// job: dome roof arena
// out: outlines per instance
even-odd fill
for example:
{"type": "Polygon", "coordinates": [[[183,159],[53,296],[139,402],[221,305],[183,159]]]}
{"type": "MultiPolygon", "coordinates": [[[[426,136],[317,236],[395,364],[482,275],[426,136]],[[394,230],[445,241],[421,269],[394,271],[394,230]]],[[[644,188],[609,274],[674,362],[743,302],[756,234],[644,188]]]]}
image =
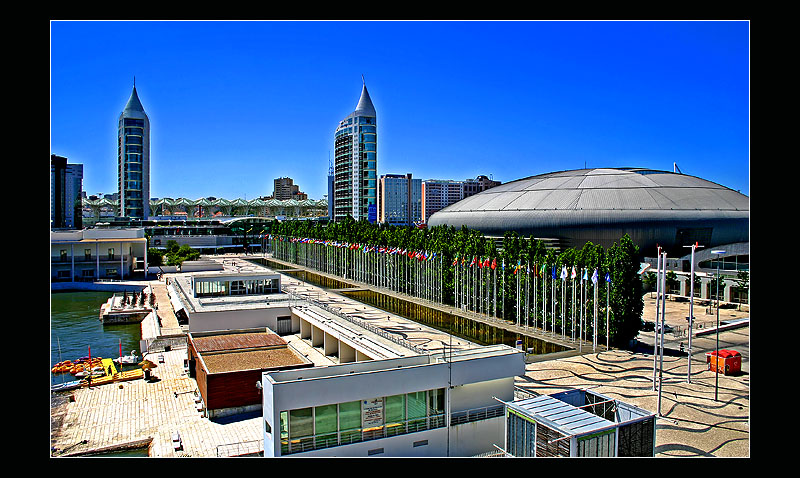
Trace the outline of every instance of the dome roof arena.
{"type": "Polygon", "coordinates": [[[749,198],[741,193],[697,177],[673,172],[636,168],[598,168],[555,172],[533,176],[503,184],[464,199],[433,214],[427,226],[447,225],[459,228],[463,226],[480,231],[487,236],[502,237],[506,231],[514,231],[523,236],[544,239],[557,246],[579,248],[589,241],[607,248],[627,233],[645,256],[655,256],[659,244],[671,256],[683,256],[688,252],[682,246],[698,242],[706,248],[732,243],[749,241],[749,198]]]}

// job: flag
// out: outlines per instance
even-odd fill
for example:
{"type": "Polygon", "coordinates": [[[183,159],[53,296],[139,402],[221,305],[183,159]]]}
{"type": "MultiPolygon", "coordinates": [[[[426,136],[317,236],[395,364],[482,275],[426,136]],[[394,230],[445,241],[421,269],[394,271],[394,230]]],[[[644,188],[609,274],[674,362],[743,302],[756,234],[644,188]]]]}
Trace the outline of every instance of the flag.
{"type": "Polygon", "coordinates": [[[588,280],[588,270],[586,269],[584,269],[584,274],[583,272],[582,280],[588,280]]]}
{"type": "Polygon", "coordinates": [[[577,274],[575,266],[573,266],[572,269],[571,275],[571,279],[575,279],[577,274]]]}
{"type": "Polygon", "coordinates": [[[595,284],[596,286],[598,279],[598,273],[597,269],[595,269],[591,278],[594,285],[595,284]]]}
{"type": "Polygon", "coordinates": [[[608,283],[612,282],[611,281],[610,273],[608,271],[605,276],[605,281],[608,283]]]}
{"type": "Polygon", "coordinates": [[[455,266],[457,264],[458,260],[458,256],[457,255],[454,259],[453,264],[451,265],[455,266]]]}
{"type": "Polygon", "coordinates": [[[476,263],[477,259],[477,257],[473,257],[473,258],[469,265],[471,267],[476,263]]]}
{"type": "Polygon", "coordinates": [[[541,277],[544,278],[546,274],[547,268],[546,264],[543,264],[540,270],[541,277]]]}
{"type": "Polygon", "coordinates": [[[489,258],[485,258],[487,259],[484,261],[483,267],[489,267],[490,265],[489,258]]]}
{"type": "Polygon", "coordinates": [[[492,260],[491,267],[492,270],[496,269],[496,258],[492,260]]]}
{"type": "Polygon", "coordinates": [[[515,267],[514,271],[514,275],[516,275],[518,271],[521,267],[521,260],[518,260],[518,264],[515,267]]]}
{"type": "Polygon", "coordinates": [[[554,281],[557,277],[556,267],[554,266],[552,270],[552,276],[551,276],[554,281]]]}
{"type": "Polygon", "coordinates": [[[568,274],[567,273],[567,269],[565,265],[564,265],[562,269],[561,276],[560,276],[562,280],[564,280],[566,279],[568,274]]]}

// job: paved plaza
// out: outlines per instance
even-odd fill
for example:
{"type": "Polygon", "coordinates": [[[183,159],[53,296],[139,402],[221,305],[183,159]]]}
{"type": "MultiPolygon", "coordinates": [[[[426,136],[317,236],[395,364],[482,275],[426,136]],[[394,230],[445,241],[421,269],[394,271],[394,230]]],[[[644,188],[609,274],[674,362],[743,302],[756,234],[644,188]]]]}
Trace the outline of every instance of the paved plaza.
{"type": "MultiPolygon", "coordinates": [[[[750,457],[749,420],[749,325],[719,332],[720,348],[734,349],[743,355],[742,373],[736,376],[718,376],[707,370],[705,352],[716,349],[716,333],[705,334],[693,338],[691,378],[687,378],[688,358],[679,350],[689,344],[680,329],[688,315],[688,302],[667,301],[666,323],[678,330],[666,334],[661,395],[653,387],[653,332],[641,332],[636,350],[592,350],[584,346],[583,355],[529,356],[525,375],[516,380],[517,387],[537,393],[547,394],[571,388],[586,388],[660,414],[657,422],[656,457],[712,456],[721,457],[750,457]]],[[[187,375],[183,367],[186,349],[163,352],[164,360],[156,369],[157,381],[151,383],[141,380],[75,390],[51,406],[51,456],[74,456],[94,451],[112,449],[132,443],[149,443],[150,457],[217,457],[257,452],[263,449],[262,420],[258,414],[212,420],[201,416],[194,403],[195,381],[187,375]],[[181,433],[183,448],[175,451],[170,439],[174,432],[181,433]]],[[[285,275],[283,285],[295,294],[308,296],[376,326],[400,335],[413,344],[432,352],[439,351],[451,345],[447,334],[285,275]]],[[[695,305],[694,316],[704,323],[704,332],[716,324],[716,309],[695,305]]],[[[720,321],[749,318],[749,310],[720,309],[720,321]]],[[[166,315],[169,305],[158,284],[159,313],[168,328],[174,319],[166,315]]],[[[324,363],[326,357],[304,342],[289,336],[287,340],[324,363]]],[[[652,321],[655,314],[654,294],[645,296],[644,320],[652,321]]],[[[469,348],[477,346],[463,339],[452,338],[453,348],[469,348]]],[[[157,355],[147,356],[155,362],[157,355]]]]}

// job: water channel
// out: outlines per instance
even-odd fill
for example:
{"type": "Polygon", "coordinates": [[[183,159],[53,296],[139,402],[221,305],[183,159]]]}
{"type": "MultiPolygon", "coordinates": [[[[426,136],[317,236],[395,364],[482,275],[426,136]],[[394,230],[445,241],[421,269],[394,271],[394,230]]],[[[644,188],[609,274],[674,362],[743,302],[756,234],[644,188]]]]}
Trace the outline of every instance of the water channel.
{"type": "Polygon", "coordinates": [[[523,349],[533,354],[545,354],[570,350],[559,344],[515,332],[470,318],[449,312],[445,310],[362,287],[305,269],[297,268],[265,258],[253,260],[272,269],[328,290],[334,289],[338,293],[367,305],[372,306],[467,340],[483,345],[504,344],[515,348],[517,340],[521,340],[523,349]]]}

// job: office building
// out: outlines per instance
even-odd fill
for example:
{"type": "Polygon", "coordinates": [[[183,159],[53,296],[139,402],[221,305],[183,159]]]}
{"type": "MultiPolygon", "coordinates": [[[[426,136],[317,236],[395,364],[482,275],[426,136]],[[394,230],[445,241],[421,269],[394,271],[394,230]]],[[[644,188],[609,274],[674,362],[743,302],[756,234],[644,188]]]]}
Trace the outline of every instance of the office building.
{"type": "Polygon", "coordinates": [[[356,221],[364,219],[374,223],[377,219],[377,141],[376,112],[364,83],[356,110],[341,120],[335,132],[334,147],[334,196],[327,199],[333,202],[334,221],[340,221],[349,215],[356,221]]]}
{"type": "Polygon", "coordinates": [[[150,181],[150,122],[139,99],[135,85],[127,103],[119,117],[118,128],[118,165],[119,215],[133,219],[145,220],[149,217],[150,181]]]}
{"type": "Polygon", "coordinates": [[[379,222],[393,225],[411,226],[422,221],[422,179],[412,179],[412,173],[404,175],[388,174],[380,176],[379,189],[379,222]]]}
{"type": "Polygon", "coordinates": [[[307,195],[299,190],[299,186],[294,184],[292,178],[286,177],[283,177],[274,179],[274,185],[273,198],[277,200],[303,200],[307,199],[307,195]]]}
{"type": "Polygon", "coordinates": [[[84,194],[82,190],[83,168],[81,164],[67,164],[67,158],[52,154],[51,159],[51,228],[56,229],[61,228],[82,229],[82,198],[84,194]]]}
{"type": "Polygon", "coordinates": [[[449,180],[440,180],[431,179],[422,181],[422,221],[427,223],[431,216],[436,212],[463,199],[463,185],[461,181],[449,180]]]}
{"type": "Polygon", "coordinates": [[[493,180],[484,175],[480,175],[474,179],[468,179],[462,182],[463,188],[463,198],[466,198],[501,184],[501,182],[493,180]]]}

